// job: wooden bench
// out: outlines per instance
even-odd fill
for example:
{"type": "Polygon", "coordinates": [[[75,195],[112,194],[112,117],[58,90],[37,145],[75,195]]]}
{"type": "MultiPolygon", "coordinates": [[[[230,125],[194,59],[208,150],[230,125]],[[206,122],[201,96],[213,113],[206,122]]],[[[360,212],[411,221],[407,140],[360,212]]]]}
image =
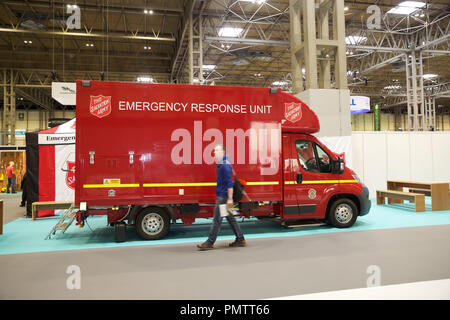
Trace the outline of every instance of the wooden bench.
{"type": "Polygon", "coordinates": [[[431,196],[431,190],[429,189],[412,188],[409,188],[409,192],[412,193],[417,193],[424,194],[426,196],[431,196]]]}
{"type": "Polygon", "coordinates": [[[390,190],[377,190],[377,204],[385,204],[385,198],[392,198],[402,200],[408,200],[415,203],[415,211],[418,212],[424,212],[425,210],[425,195],[420,193],[415,193],[398,191],[390,190]]]}
{"type": "MultiPolygon", "coordinates": [[[[393,190],[402,192],[403,188],[416,189],[423,189],[430,190],[431,198],[431,203],[432,211],[450,210],[450,203],[449,192],[450,194],[449,182],[435,182],[403,180],[387,180],[387,190],[393,190]]],[[[388,199],[388,203],[402,203],[401,199],[388,199]]]]}
{"type": "Polygon", "coordinates": [[[32,205],[32,220],[36,220],[36,215],[37,211],[42,210],[55,210],[66,209],[70,208],[73,203],[72,201],[60,201],[58,202],[33,202],[32,205]]]}

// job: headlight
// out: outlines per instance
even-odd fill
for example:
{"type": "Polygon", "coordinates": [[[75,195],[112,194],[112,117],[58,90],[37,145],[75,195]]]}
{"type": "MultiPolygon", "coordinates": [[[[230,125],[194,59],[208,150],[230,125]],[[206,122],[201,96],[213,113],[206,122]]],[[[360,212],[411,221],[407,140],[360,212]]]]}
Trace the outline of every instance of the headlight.
{"type": "Polygon", "coordinates": [[[353,178],[359,182],[357,183],[361,183],[362,185],[362,182],[358,176],[357,174],[352,174],[353,178]]]}

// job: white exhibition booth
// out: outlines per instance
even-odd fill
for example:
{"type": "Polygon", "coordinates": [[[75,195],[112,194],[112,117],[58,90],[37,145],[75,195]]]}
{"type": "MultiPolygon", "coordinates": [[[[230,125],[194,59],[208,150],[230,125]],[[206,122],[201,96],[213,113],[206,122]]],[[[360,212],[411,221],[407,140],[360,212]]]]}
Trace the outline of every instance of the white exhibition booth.
{"type": "Polygon", "coordinates": [[[386,189],[386,183],[387,179],[428,181],[435,182],[450,182],[450,132],[395,132],[387,131],[383,132],[355,131],[352,135],[352,162],[350,166],[359,176],[369,189],[371,198],[375,198],[376,189],[386,189]]]}

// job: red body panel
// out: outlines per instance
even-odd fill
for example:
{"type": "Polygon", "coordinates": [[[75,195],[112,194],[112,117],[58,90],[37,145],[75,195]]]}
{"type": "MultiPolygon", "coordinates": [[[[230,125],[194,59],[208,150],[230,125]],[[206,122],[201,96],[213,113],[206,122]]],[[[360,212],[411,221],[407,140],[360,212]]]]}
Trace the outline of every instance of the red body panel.
{"type": "MultiPolygon", "coordinates": [[[[285,180],[294,180],[298,166],[293,147],[294,135],[318,142],[314,137],[305,133],[319,132],[318,118],[310,108],[297,98],[279,90],[272,94],[268,88],[159,84],[149,84],[91,81],[89,86],[82,86],[82,81],[77,81],[76,179],[75,204],[86,201],[87,207],[152,204],[215,203],[216,167],[212,153],[215,144],[224,143],[239,178],[247,182],[246,190],[252,201],[272,201],[287,205],[296,205],[310,200],[305,199],[306,186],[285,185],[285,180]]],[[[316,203],[318,208],[313,214],[300,216],[307,218],[324,216],[327,198],[347,187],[343,185],[322,185],[317,191],[316,203]]],[[[254,211],[253,215],[277,213],[282,214],[282,207],[267,206],[254,211]]],[[[303,172],[305,180],[335,180],[334,176],[317,176],[303,172]]],[[[212,215],[212,209],[201,209],[197,217],[212,215]]],[[[348,190],[357,193],[360,188],[354,186],[348,190]]]]}

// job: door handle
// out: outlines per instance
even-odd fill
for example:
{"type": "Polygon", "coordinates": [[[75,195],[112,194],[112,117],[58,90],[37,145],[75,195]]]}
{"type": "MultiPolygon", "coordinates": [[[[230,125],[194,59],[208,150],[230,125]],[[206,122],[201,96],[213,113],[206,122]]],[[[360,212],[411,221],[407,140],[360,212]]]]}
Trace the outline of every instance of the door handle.
{"type": "Polygon", "coordinates": [[[132,164],[133,164],[134,160],[134,151],[129,151],[129,163],[132,164]]]}
{"type": "Polygon", "coordinates": [[[93,151],[89,151],[90,160],[90,164],[94,164],[94,160],[95,152],[93,151]]]}
{"type": "Polygon", "coordinates": [[[301,184],[302,182],[302,174],[303,173],[299,172],[296,174],[296,180],[297,184],[301,184]]]}

